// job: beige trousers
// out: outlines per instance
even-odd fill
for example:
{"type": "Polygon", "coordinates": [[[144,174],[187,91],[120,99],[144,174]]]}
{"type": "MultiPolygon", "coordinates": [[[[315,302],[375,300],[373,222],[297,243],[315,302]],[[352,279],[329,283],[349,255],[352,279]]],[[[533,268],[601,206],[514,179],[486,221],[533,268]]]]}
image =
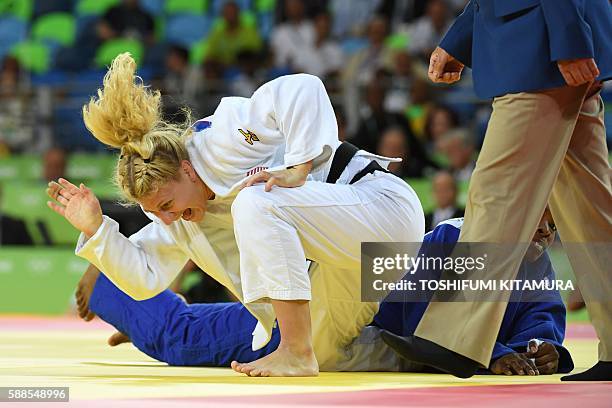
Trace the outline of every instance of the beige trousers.
{"type": "MultiPolygon", "coordinates": [[[[600,361],[612,361],[612,227],[612,203],[611,174],[605,137],[603,104],[596,88],[585,86],[575,88],[566,87],[535,93],[509,94],[494,99],[492,115],[482,149],[470,182],[464,224],[458,242],[515,243],[528,243],[536,231],[537,225],[548,203],[584,297],[600,341],[599,357],[600,361]],[[589,288],[597,288],[598,294],[590,293],[589,288]]],[[[503,302],[431,302],[414,334],[472,359],[487,367],[507,304],[503,302]]],[[[499,261],[500,266],[517,274],[522,255],[499,261]]]]}

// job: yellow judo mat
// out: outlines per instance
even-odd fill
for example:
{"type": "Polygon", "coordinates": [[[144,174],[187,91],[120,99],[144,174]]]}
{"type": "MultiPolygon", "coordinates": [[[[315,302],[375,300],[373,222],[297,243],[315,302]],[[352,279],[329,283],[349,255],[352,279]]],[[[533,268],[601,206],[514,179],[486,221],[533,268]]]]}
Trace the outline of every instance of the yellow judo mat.
{"type": "MultiPolygon", "coordinates": [[[[114,329],[99,320],[87,324],[73,318],[12,317],[0,317],[0,387],[69,387],[70,403],[53,403],[53,406],[188,407],[239,407],[298,406],[302,407],[351,406],[502,406],[515,407],[529,405],[564,407],[612,407],[612,383],[561,383],[558,375],[529,377],[480,375],[466,381],[439,374],[387,373],[322,373],[318,378],[249,378],[225,368],[171,367],[145,356],[128,343],[111,349],[105,342],[114,329]]],[[[569,326],[566,345],[573,357],[577,372],[587,368],[596,362],[597,344],[592,328],[585,324],[569,326]]],[[[18,403],[19,408],[30,403],[18,403]]]]}

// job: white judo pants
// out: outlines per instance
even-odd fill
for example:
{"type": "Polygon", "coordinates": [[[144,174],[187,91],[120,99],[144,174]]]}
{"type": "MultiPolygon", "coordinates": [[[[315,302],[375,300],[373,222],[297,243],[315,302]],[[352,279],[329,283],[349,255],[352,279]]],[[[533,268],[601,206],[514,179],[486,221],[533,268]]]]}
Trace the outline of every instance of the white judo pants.
{"type": "Polygon", "coordinates": [[[390,174],[378,171],[366,176],[354,184],[333,184],[311,181],[298,188],[286,188],[274,187],[271,192],[265,192],[262,184],[243,189],[237,196],[232,205],[235,234],[240,254],[240,271],[245,304],[261,300],[310,300],[314,348],[321,370],[335,367],[342,349],[348,345],[372,319],[378,309],[378,304],[361,302],[361,242],[421,242],[424,234],[424,217],[422,207],[414,190],[402,180],[390,174]],[[309,275],[307,259],[314,262],[309,275]]]}

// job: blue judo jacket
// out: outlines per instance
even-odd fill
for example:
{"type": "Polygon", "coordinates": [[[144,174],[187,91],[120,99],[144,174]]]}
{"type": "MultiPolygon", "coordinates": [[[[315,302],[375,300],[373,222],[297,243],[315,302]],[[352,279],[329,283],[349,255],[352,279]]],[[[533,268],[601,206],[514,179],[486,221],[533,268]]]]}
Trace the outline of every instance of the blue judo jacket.
{"type": "Polygon", "coordinates": [[[612,79],[612,3],[608,0],[471,0],[441,41],[440,46],[467,66],[472,68],[475,91],[478,96],[487,98],[514,93],[542,90],[560,87],[566,84],[557,66],[557,61],[584,58],[594,58],[601,73],[599,80],[612,79]]]}

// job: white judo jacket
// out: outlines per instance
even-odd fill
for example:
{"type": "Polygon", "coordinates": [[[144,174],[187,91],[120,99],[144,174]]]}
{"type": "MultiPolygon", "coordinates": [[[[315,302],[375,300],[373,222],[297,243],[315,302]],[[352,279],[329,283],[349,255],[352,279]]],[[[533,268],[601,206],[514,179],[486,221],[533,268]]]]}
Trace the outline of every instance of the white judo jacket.
{"type": "MultiPolygon", "coordinates": [[[[250,175],[264,169],[272,172],[313,160],[311,179],[325,182],[334,152],[339,145],[337,124],[331,103],[322,83],[316,76],[298,74],[281,77],[263,85],[250,98],[234,97],[223,98],[212,116],[196,122],[193,133],[186,142],[191,161],[197,173],[217,196],[209,204],[203,221],[198,223],[178,220],[167,226],[153,215],[147,214],[154,221],[137,233],[128,238],[119,233],[118,224],[106,216],[99,230],[88,240],[81,234],[75,252],[98,268],[119,288],[136,300],[151,298],[167,288],[185,264],[190,259],[242,301],[243,297],[239,270],[239,254],[234,235],[231,213],[231,205],[243,181],[250,175]]],[[[264,303],[250,303],[245,305],[259,322],[255,330],[252,346],[254,350],[261,348],[269,341],[275,318],[271,305],[264,303]]],[[[347,183],[361,168],[349,165],[339,179],[338,183],[347,183]]],[[[385,167],[393,160],[360,150],[356,155],[379,161],[385,167]]]]}

